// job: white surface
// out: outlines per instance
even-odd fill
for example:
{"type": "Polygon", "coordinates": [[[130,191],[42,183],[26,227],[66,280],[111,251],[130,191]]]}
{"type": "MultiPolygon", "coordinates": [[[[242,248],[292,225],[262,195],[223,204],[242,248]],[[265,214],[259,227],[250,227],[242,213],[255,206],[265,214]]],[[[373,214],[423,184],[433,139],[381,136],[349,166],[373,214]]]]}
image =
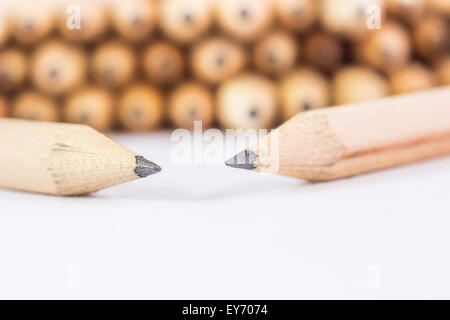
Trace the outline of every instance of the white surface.
{"type": "Polygon", "coordinates": [[[119,142],[162,165],[163,173],[103,191],[88,197],[62,198],[0,190],[0,297],[7,298],[245,298],[259,299],[268,298],[450,298],[450,157],[443,158],[330,183],[312,184],[284,177],[261,175],[216,165],[173,165],[170,155],[172,145],[167,134],[138,135],[114,135],[119,142]]]}

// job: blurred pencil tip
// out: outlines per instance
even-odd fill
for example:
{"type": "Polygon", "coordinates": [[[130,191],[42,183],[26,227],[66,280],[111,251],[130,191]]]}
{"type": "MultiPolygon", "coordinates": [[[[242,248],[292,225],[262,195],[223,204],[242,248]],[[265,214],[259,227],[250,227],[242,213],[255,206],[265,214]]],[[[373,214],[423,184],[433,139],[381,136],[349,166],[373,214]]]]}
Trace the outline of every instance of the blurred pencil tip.
{"type": "Polygon", "coordinates": [[[144,178],[156,173],[160,172],[162,169],[156,164],[148,160],[141,156],[136,156],[136,167],[134,171],[137,176],[141,178],[144,178]]]}
{"type": "Polygon", "coordinates": [[[258,155],[257,154],[253,152],[248,150],[244,150],[230,159],[225,162],[227,166],[240,169],[251,170],[255,169],[256,167],[255,163],[258,157],[258,155]]]}

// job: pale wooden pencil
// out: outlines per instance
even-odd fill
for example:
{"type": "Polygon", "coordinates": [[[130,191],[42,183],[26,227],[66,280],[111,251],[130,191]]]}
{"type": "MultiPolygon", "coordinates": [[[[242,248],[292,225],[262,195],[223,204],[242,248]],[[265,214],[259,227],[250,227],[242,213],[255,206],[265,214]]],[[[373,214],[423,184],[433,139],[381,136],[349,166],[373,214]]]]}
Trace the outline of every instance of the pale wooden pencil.
{"type": "Polygon", "coordinates": [[[250,147],[226,162],[228,166],[262,172],[267,172],[314,181],[326,181],[355,175],[366,172],[395,166],[450,153],[450,86],[417,93],[401,95],[374,101],[324,109],[302,113],[294,117],[269,134],[256,145],[250,147]]]}
{"type": "Polygon", "coordinates": [[[89,193],[128,181],[145,177],[160,171],[160,167],[129,150],[103,135],[88,126],[80,125],[40,122],[9,119],[0,119],[0,187],[25,191],[55,195],[80,195],[89,193]]]}

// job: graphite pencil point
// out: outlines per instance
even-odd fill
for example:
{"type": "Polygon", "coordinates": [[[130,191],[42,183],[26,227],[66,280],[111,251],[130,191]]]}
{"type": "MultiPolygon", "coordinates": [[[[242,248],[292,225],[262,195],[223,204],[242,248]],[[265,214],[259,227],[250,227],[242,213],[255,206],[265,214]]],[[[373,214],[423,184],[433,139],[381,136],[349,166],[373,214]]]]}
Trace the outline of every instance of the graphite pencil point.
{"type": "Polygon", "coordinates": [[[228,166],[261,172],[299,178],[311,181],[328,181],[347,177],[444,155],[450,154],[450,86],[421,92],[399,95],[382,99],[299,113],[253,145],[226,162],[228,166]]]}
{"type": "Polygon", "coordinates": [[[230,159],[225,162],[226,165],[231,167],[240,169],[251,170],[256,169],[256,167],[255,163],[258,157],[258,155],[257,154],[253,152],[248,150],[244,150],[230,159]]]}
{"type": "Polygon", "coordinates": [[[161,167],[160,167],[156,164],[148,160],[141,156],[136,156],[136,167],[134,171],[137,176],[141,178],[144,178],[156,173],[161,172],[161,167]]]}

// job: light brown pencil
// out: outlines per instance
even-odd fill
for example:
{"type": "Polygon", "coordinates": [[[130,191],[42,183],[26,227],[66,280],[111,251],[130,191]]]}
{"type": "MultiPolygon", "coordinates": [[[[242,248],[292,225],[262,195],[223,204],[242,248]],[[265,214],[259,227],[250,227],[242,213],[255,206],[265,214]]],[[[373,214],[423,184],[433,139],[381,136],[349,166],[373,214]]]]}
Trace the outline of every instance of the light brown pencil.
{"type": "Polygon", "coordinates": [[[226,162],[228,166],[262,172],[267,172],[314,181],[324,181],[347,177],[370,171],[377,170],[450,153],[450,86],[417,93],[401,95],[379,100],[300,113],[273,131],[256,145],[245,150],[226,162]]]}
{"type": "Polygon", "coordinates": [[[115,185],[151,175],[160,171],[160,167],[137,154],[129,150],[91,128],[84,125],[65,124],[8,119],[0,119],[0,188],[4,188],[55,195],[79,195],[86,194],[115,185]]]}

